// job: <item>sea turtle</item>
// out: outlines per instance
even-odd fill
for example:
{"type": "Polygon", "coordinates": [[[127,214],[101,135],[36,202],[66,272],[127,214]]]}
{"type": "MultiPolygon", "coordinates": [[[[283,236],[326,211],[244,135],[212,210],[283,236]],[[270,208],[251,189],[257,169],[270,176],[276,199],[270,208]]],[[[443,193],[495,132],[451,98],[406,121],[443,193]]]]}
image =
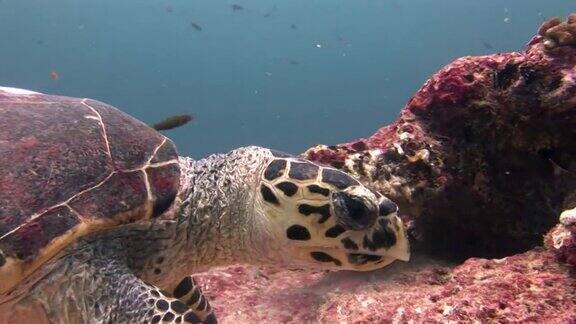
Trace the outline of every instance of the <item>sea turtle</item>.
{"type": "Polygon", "coordinates": [[[288,268],[370,270],[382,267],[397,259],[408,261],[409,251],[403,223],[397,216],[397,206],[383,195],[369,189],[347,174],[291,155],[260,147],[250,146],[198,160],[178,156],[172,142],[152,128],[109,105],[93,100],[43,94],[14,88],[0,88],[0,323],[159,322],[217,322],[211,307],[190,275],[211,267],[237,263],[278,266],[288,268]]]}

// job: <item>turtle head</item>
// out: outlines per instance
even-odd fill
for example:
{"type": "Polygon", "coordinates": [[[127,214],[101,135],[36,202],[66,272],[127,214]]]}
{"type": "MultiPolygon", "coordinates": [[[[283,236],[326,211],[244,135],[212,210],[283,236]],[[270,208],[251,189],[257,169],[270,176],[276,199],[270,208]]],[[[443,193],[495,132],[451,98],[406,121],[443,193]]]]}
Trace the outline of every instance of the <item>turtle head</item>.
{"type": "Polygon", "coordinates": [[[398,206],[386,197],[369,189],[349,175],[333,168],[322,166],[294,157],[276,155],[273,160],[268,163],[262,174],[259,185],[256,206],[265,219],[268,231],[278,245],[274,247],[282,260],[289,266],[304,268],[335,269],[367,271],[383,267],[397,259],[409,261],[409,247],[403,223],[397,215],[398,206]]]}

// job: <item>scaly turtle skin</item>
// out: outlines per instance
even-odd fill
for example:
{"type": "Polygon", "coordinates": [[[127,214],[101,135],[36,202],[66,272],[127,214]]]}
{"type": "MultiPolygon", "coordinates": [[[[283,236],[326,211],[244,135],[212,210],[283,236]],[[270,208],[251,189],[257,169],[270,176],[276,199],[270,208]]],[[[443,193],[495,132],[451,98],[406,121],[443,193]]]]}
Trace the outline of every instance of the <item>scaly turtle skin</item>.
{"type": "Polygon", "coordinates": [[[374,270],[398,259],[408,261],[409,252],[402,222],[396,215],[397,206],[384,196],[367,188],[345,173],[286,154],[259,147],[242,148],[196,161],[178,156],[171,141],[148,126],[110,106],[94,100],[46,95],[13,88],[0,88],[0,322],[127,322],[198,322],[215,323],[216,319],[208,302],[190,275],[213,267],[238,263],[320,269],[374,270]]]}

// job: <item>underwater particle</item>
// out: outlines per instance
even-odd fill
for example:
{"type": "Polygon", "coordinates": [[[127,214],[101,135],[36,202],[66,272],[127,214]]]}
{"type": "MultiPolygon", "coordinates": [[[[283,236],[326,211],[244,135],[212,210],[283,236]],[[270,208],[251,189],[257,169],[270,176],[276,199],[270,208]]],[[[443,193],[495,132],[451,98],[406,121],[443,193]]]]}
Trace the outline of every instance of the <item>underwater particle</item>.
{"type": "Polygon", "coordinates": [[[52,79],[54,81],[58,81],[59,79],[59,73],[57,71],[53,70],[50,73],[50,79],[52,79]]]}
{"type": "Polygon", "coordinates": [[[191,121],[193,119],[191,115],[183,114],[185,115],[175,115],[167,118],[159,122],[152,125],[150,126],[153,128],[158,131],[163,130],[167,130],[179,127],[184,125],[191,121]]]}
{"type": "Polygon", "coordinates": [[[193,28],[197,31],[202,31],[202,27],[196,23],[195,22],[191,22],[190,24],[192,28],[193,28]]]}
{"type": "Polygon", "coordinates": [[[508,17],[506,17],[506,19],[505,17],[503,21],[506,23],[510,22],[510,18],[508,17]]]}
{"type": "Polygon", "coordinates": [[[241,6],[237,4],[233,4],[232,3],[231,8],[234,12],[243,10],[244,8],[241,6]]]}
{"type": "Polygon", "coordinates": [[[276,5],[272,5],[274,6],[267,12],[263,15],[264,18],[268,18],[272,16],[272,14],[276,11],[277,7],[276,5]]]}
{"type": "Polygon", "coordinates": [[[271,72],[266,71],[265,73],[267,77],[268,75],[269,77],[273,75],[271,72]]]}

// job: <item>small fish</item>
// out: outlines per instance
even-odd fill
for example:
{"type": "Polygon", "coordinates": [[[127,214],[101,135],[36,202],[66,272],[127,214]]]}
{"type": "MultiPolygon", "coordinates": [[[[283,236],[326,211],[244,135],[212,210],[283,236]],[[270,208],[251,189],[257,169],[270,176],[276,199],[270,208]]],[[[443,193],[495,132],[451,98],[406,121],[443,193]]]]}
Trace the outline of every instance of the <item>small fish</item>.
{"type": "Polygon", "coordinates": [[[165,8],[166,12],[171,13],[174,11],[173,7],[169,6],[166,6],[165,8]]]}
{"type": "Polygon", "coordinates": [[[237,4],[232,4],[231,7],[233,11],[239,11],[244,9],[243,7],[237,4]]]}
{"type": "Polygon", "coordinates": [[[265,18],[271,17],[274,12],[275,12],[277,8],[275,4],[268,12],[263,15],[264,19],[265,18]]]}
{"type": "Polygon", "coordinates": [[[291,24],[290,28],[293,30],[296,30],[297,28],[298,27],[294,24],[291,24]]]}
{"type": "Polygon", "coordinates": [[[291,59],[287,59],[287,62],[291,65],[299,65],[299,62],[295,60],[291,59]]]}
{"type": "Polygon", "coordinates": [[[54,80],[55,81],[59,80],[59,74],[58,72],[53,70],[53,71],[50,72],[50,79],[54,80]]]}
{"type": "Polygon", "coordinates": [[[202,27],[199,25],[193,22],[190,23],[191,27],[192,27],[196,30],[198,31],[202,31],[202,27]]]}
{"type": "Polygon", "coordinates": [[[494,49],[494,48],[491,43],[490,43],[486,41],[482,41],[482,45],[487,49],[491,49],[490,50],[494,49]]]}
{"type": "Polygon", "coordinates": [[[175,115],[167,118],[161,121],[150,126],[151,127],[159,131],[164,130],[168,130],[182,126],[186,124],[192,120],[193,119],[191,115],[183,114],[185,115],[175,115]]]}

